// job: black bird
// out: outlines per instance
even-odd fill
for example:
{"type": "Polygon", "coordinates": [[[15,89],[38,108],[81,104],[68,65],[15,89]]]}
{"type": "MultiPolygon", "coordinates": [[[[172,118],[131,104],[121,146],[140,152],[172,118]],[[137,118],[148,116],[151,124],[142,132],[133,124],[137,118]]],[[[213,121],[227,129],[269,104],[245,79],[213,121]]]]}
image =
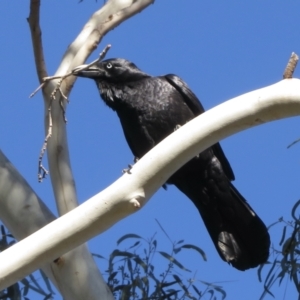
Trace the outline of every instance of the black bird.
{"type": "MultiPolygon", "coordinates": [[[[76,76],[94,79],[104,102],[117,113],[121,123],[127,143],[136,158],[140,158],[152,148],[176,129],[202,113],[204,109],[199,100],[182,79],[175,75],[169,75],[153,77],[143,72],[132,63],[124,59],[117,58],[99,62],[85,70],[81,71],[77,67],[73,72],[76,76]]],[[[199,211],[216,248],[222,259],[240,270],[245,270],[266,262],[269,254],[270,239],[267,228],[243,197],[231,183],[234,179],[234,175],[230,165],[219,143],[217,143],[191,160],[170,177],[167,184],[173,184],[181,191],[192,200],[199,211]]]]}

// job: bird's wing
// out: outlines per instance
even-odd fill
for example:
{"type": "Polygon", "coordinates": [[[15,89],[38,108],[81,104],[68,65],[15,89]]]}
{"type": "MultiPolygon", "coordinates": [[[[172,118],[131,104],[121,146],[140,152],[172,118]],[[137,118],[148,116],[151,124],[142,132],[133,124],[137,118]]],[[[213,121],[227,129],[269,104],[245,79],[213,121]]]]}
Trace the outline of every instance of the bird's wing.
{"type": "MultiPolygon", "coordinates": [[[[196,117],[205,111],[202,105],[196,95],[192,92],[188,86],[182,79],[177,76],[172,74],[169,74],[164,76],[167,81],[180,93],[184,100],[187,105],[196,117]]],[[[221,147],[219,143],[217,143],[211,147],[214,153],[222,165],[223,170],[230,181],[235,179],[233,171],[221,147]]]]}
{"type": "Polygon", "coordinates": [[[172,74],[169,74],[164,76],[167,81],[180,93],[184,100],[187,105],[196,117],[205,111],[202,105],[196,95],[191,91],[187,85],[182,79],[177,76],[172,74]]]}

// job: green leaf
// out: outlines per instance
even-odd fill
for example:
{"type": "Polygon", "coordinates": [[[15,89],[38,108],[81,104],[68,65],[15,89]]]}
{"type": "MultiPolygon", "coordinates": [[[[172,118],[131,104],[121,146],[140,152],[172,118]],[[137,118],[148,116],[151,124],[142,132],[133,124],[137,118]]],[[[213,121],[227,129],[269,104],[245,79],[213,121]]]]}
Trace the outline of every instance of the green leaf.
{"type": "Polygon", "coordinates": [[[118,245],[122,242],[127,239],[134,238],[142,239],[142,237],[136,234],[127,234],[123,236],[117,241],[117,245],[118,245]]]}
{"type": "Polygon", "coordinates": [[[300,204],[300,200],[298,200],[295,204],[292,209],[291,214],[294,219],[296,223],[299,223],[299,219],[298,218],[295,214],[296,214],[296,211],[298,207],[300,204]]]}
{"type": "Polygon", "coordinates": [[[202,295],[202,294],[195,285],[192,285],[193,288],[200,298],[202,295]]]}
{"type": "Polygon", "coordinates": [[[114,272],[112,272],[109,276],[107,280],[109,282],[115,278],[115,276],[119,273],[116,271],[114,272]]]}
{"type": "Polygon", "coordinates": [[[298,139],[294,141],[286,147],[288,148],[288,149],[300,141],[300,139],[298,139]]]}
{"type": "Polygon", "coordinates": [[[262,282],[262,278],[261,275],[264,264],[261,264],[257,270],[257,274],[258,276],[259,282],[262,282]]]}
{"type": "Polygon", "coordinates": [[[132,277],[133,273],[132,264],[130,259],[127,259],[127,263],[128,269],[132,277]]]}
{"type": "Polygon", "coordinates": [[[173,250],[175,254],[177,254],[181,251],[182,247],[178,247],[180,248],[174,248],[174,250],[173,250]]]}
{"type": "Polygon", "coordinates": [[[173,276],[176,281],[181,287],[185,293],[186,293],[189,298],[190,296],[189,292],[187,288],[183,283],[181,279],[178,277],[180,276],[174,275],[173,276]]]}
{"type": "Polygon", "coordinates": [[[220,287],[215,287],[215,290],[219,292],[221,295],[222,293],[222,299],[224,300],[226,297],[226,292],[220,287]]]}
{"type": "Polygon", "coordinates": [[[159,252],[162,256],[166,258],[177,266],[183,270],[190,272],[191,272],[191,271],[187,269],[173,257],[170,255],[164,252],[160,251],[159,252]]]}
{"type": "Polygon", "coordinates": [[[285,239],[286,232],[287,226],[284,226],[282,235],[281,239],[279,243],[279,244],[281,247],[285,239]]]}
{"type": "Polygon", "coordinates": [[[276,265],[277,262],[276,259],[273,263],[273,264],[267,275],[266,279],[265,280],[265,286],[268,286],[270,283],[268,285],[267,280],[268,282],[269,278],[273,271],[276,265]]]}
{"type": "Polygon", "coordinates": [[[287,255],[292,253],[296,245],[295,240],[294,241],[293,237],[288,237],[290,238],[287,238],[282,247],[282,251],[283,255],[287,255]]]}
{"type": "Polygon", "coordinates": [[[204,261],[207,261],[206,255],[204,251],[200,248],[194,245],[190,244],[186,244],[182,246],[181,247],[181,248],[192,249],[197,251],[202,257],[204,261]]]}
{"type": "Polygon", "coordinates": [[[152,245],[153,243],[153,245],[156,250],[157,244],[157,240],[153,240],[152,245]]]}
{"type": "Polygon", "coordinates": [[[134,248],[140,244],[140,241],[135,242],[131,247],[130,245],[129,249],[130,249],[134,248]]]}
{"type": "Polygon", "coordinates": [[[177,281],[174,281],[170,282],[163,282],[161,285],[162,289],[163,288],[173,285],[177,283],[177,281]]]}
{"type": "MultiPolygon", "coordinates": [[[[169,292],[162,297],[160,298],[163,299],[172,299],[171,296],[173,296],[179,293],[181,291],[179,290],[175,290],[171,289],[166,292],[169,292]]],[[[177,295],[175,299],[179,298],[177,297],[177,295]]]]}
{"type": "Polygon", "coordinates": [[[94,253],[92,253],[92,256],[102,259],[104,259],[106,258],[102,256],[102,255],[94,253]]]}
{"type": "MultiPolygon", "coordinates": [[[[272,285],[271,281],[267,286],[265,285],[264,284],[264,289],[266,293],[270,294],[274,299],[276,297],[272,294],[274,293],[271,293],[270,288],[272,285]]],[[[272,280],[274,276],[273,274],[272,278],[272,280]]]]}
{"type": "Polygon", "coordinates": [[[211,298],[209,299],[212,299],[214,295],[214,291],[212,290],[207,290],[209,291],[207,292],[211,294],[211,298]]]}

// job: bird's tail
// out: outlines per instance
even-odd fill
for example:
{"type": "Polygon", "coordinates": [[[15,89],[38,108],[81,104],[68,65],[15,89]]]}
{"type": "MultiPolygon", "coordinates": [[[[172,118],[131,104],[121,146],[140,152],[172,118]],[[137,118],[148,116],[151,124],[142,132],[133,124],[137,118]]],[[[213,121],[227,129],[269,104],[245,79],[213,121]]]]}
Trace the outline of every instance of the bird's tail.
{"type": "Polygon", "coordinates": [[[199,211],[207,229],[219,254],[223,260],[228,262],[238,269],[243,270],[256,267],[260,264],[265,263],[269,256],[270,238],[266,226],[250,206],[244,198],[231,183],[225,175],[207,179],[199,178],[194,172],[190,176],[184,173],[184,177],[180,176],[180,180],[175,180],[173,183],[185,194],[191,199],[199,211]]]}

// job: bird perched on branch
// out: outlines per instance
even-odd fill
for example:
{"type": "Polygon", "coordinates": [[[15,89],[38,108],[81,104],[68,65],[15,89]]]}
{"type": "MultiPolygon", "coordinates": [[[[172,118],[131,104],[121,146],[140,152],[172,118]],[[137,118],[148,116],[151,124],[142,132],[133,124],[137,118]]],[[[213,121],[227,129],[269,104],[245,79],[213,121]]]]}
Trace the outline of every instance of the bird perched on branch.
{"type": "MultiPolygon", "coordinates": [[[[119,58],[102,61],[81,71],[79,67],[73,72],[75,76],[90,78],[94,80],[105,103],[116,112],[120,120],[128,145],[136,158],[140,158],[177,128],[178,128],[205,111],[199,100],[182,79],[175,75],[169,75],[153,77],[143,72],[131,62],[119,58]]],[[[219,142],[201,153],[188,162],[169,178],[167,184],[173,184],[190,199],[198,209],[213,242],[221,258],[240,270],[244,270],[256,267],[266,261],[269,254],[270,238],[266,227],[244,198],[231,183],[234,179],[234,174],[219,142]]]]}

